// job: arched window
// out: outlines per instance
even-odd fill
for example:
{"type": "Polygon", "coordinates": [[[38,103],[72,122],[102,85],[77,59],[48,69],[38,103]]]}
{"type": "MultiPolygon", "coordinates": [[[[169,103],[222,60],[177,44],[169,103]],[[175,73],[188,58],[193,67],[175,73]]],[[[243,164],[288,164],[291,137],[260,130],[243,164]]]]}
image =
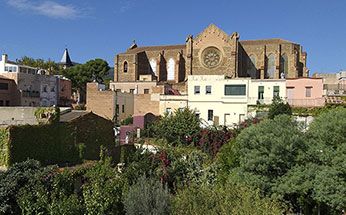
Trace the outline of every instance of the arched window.
{"type": "Polygon", "coordinates": [[[175,66],[175,62],[173,58],[171,58],[168,60],[167,67],[167,80],[174,80],[175,66]]]}
{"type": "Polygon", "coordinates": [[[123,67],[124,74],[125,73],[129,72],[128,71],[128,64],[125,60],[123,67]]]}
{"type": "Polygon", "coordinates": [[[274,78],[275,70],[275,58],[274,54],[269,54],[267,58],[267,67],[266,74],[267,78],[271,78],[272,79],[274,78]]]}
{"type": "Polygon", "coordinates": [[[250,55],[247,62],[247,72],[248,76],[250,76],[252,78],[257,78],[256,60],[256,57],[254,55],[250,55]]]}
{"type": "Polygon", "coordinates": [[[157,63],[155,59],[151,59],[150,61],[150,65],[152,70],[155,75],[157,75],[156,71],[157,63]]]}
{"type": "Polygon", "coordinates": [[[288,58],[285,52],[281,57],[280,62],[280,78],[287,77],[288,73],[288,58]]]}

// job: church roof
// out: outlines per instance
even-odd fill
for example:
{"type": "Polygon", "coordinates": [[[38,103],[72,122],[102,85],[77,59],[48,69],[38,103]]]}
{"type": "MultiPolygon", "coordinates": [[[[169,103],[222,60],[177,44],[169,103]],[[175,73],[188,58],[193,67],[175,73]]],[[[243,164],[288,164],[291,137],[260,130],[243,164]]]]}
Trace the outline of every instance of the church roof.
{"type": "Polygon", "coordinates": [[[254,45],[271,44],[286,44],[284,43],[289,44],[287,43],[295,44],[295,43],[290,41],[278,38],[274,38],[272,39],[268,39],[252,40],[243,40],[239,42],[243,45],[254,45]]]}
{"type": "Polygon", "coordinates": [[[69,53],[67,47],[64,52],[61,60],[60,63],[68,66],[72,66],[73,64],[73,63],[70,58],[69,53]]]}
{"type": "Polygon", "coordinates": [[[129,49],[124,53],[121,54],[134,54],[146,51],[156,51],[180,49],[185,49],[186,47],[186,45],[184,44],[182,45],[174,45],[156,46],[148,46],[138,47],[131,49],[129,49]]]}

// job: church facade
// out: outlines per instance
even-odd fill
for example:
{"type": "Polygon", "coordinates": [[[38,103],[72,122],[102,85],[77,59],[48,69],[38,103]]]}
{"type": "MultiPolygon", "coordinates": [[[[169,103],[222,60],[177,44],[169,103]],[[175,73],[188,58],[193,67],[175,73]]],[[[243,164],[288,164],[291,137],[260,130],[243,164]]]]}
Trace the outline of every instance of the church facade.
{"type": "Polygon", "coordinates": [[[166,83],[177,84],[186,82],[188,75],[224,75],[229,78],[251,77],[253,79],[271,79],[290,78],[309,77],[309,71],[306,66],[307,54],[303,50],[302,46],[296,43],[281,39],[249,40],[240,40],[239,34],[235,32],[229,35],[216,26],[211,24],[196,37],[189,35],[184,44],[164,46],[155,46],[139,47],[134,43],[126,52],[116,55],[114,69],[114,82],[135,82],[139,81],[141,76],[151,76],[153,81],[160,83],[166,83]]]}

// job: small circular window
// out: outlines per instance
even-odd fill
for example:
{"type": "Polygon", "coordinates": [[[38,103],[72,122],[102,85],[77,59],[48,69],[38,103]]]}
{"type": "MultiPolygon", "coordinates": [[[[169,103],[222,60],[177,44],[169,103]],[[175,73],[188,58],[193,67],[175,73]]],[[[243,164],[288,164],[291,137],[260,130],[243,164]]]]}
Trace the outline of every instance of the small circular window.
{"type": "Polygon", "coordinates": [[[202,61],[204,65],[205,66],[209,68],[213,68],[217,66],[221,63],[221,54],[220,50],[215,47],[209,47],[205,49],[204,49],[202,53],[202,61]]]}

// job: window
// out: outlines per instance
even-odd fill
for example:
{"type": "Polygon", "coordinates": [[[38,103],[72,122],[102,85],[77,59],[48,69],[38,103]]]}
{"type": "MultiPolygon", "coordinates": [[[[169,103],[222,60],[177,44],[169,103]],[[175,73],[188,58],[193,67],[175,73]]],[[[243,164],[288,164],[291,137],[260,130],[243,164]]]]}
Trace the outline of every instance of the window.
{"type": "Polygon", "coordinates": [[[122,105],[122,113],[126,112],[125,111],[125,107],[126,106],[122,105]]]}
{"type": "Polygon", "coordinates": [[[183,112],[185,108],[178,108],[179,113],[180,112],[183,112]]]}
{"type": "Polygon", "coordinates": [[[278,86],[274,86],[273,91],[273,98],[278,97],[280,97],[280,87],[278,86]]]}
{"type": "Polygon", "coordinates": [[[149,89],[144,89],[144,94],[149,94],[149,89]]]}
{"type": "Polygon", "coordinates": [[[258,100],[263,100],[264,98],[264,86],[258,86],[258,100]]]}
{"type": "Polygon", "coordinates": [[[200,94],[200,86],[194,86],[194,94],[200,94]]]}
{"type": "Polygon", "coordinates": [[[123,72],[126,73],[128,72],[128,64],[125,60],[123,67],[123,72]]]}
{"type": "Polygon", "coordinates": [[[121,89],[117,89],[114,91],[118,92],[121,92],[121,89]]]}
{"type": "Polygon", "coordinates": [[[245,84],[243,85],[225,85],[225,95],[244,96],[246,95],[246,86],[245,84]]]}
{"type": "Polygon", "coordinates": [[[130,89],[130,93],[134,94],[135,89],[130,89]]]}
{"type": "Polygon", "coordinates": [[[287,54],[284,53],[281,57],[280,60],[280,78],[283,79],[287,77],[288,71],[288,59],[287,54]]]}
{"type": "Polygon", "coordinates": [[[10,106],[10,101],[8,100],[6,100],[6,106],[10,106]]]}
{"type": "Polygon", "coordinates": [[[306,87],[306,91],[305,96],[307,97],[311,97],[311,91],[312,87],[306,87]]]}
{"type": "Polygon", "coordinates": [[[175,78],[175,74],[174,76],[175,70],[175,62],[173,58],[171,58],[168,60],[167,67],[167,80],[174,80],[175,78]]]}
{"type": "Polygon", "coordinates": [[[266,78],[272,78],[270,79],[274,78],[275,70],[275,58],[274,54],[269,54],[267,58],[266,73],[266,78]]]}
{"type": "Polygon", "coordinates": [[[151,59],[150,61],[150,65],[153,73],[156,75],[157,75],[156,72],[157,64],[155,59],[151,59]]]}
{"type": "Polygon", "coordinates": [[[0,100],[0,106],[4,106],[4,101],[2,100],[0,100]]]}
{"type": "Polygon", "coordinates": [[[5,66],[5,71],[9,71],[9,67],[7,66],[5,66]]]}
{"type": "Polygon", "coordinates": [[[199,119],[200,117],[200,113],[195,113],[196,118],[199,119]]]}
{"type": "Polygon", "coordinates": [[[208,85],[206,87],[206,94],[211,94],[211,87],[212,86],[208,85]]]}
{"type": "Polygon", "coordinates": [[[213,110],[208,110],[208,121],[212,121],[213,119],[213,110]]]}
{"type": "Polygon", "coordinates": [[[8,83],[0,83],[0,90],[8,90],[8,83]]]}
{"type": "Polygon", "coordinates": [[[252,78],[256,78],[257,76],[256,61],[256,57],[254,55],[250,55],[247,61],[247,72],[248,76],[250,76],[252,78]]]}
{"type": "Polygon", "coordinates": [[[43,86],[43,92],[47,92],[47,86],[43,86]]]}

